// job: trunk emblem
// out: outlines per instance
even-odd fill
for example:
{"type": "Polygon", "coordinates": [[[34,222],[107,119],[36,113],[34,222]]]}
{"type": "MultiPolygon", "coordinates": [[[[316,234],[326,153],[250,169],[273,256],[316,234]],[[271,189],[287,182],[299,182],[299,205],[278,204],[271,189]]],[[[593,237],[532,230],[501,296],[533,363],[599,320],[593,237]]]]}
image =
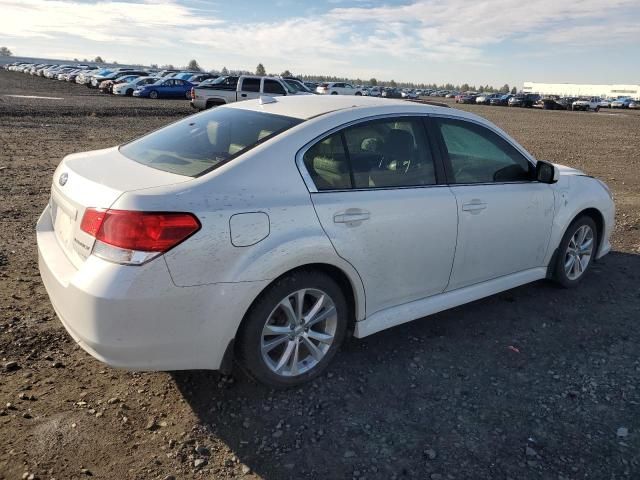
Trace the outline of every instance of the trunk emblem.
{"type": "Polygon", "coordinates": [[[61,174],[59,178],[59,184],[60,186],[64,186],[67,183],[68,179],[68,174],[69,173],[65,172],[61,174]]]}

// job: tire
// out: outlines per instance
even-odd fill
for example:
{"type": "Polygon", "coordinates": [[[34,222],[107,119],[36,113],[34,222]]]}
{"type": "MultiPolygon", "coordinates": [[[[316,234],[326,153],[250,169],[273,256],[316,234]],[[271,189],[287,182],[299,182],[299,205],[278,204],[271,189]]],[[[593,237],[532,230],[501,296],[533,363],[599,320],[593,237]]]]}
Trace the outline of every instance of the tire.
{"type": "Polygon", "coordinates": [[[264,291],[253,304],[243,321],[236,338],[236,350],[238,363],[250,377],[270,387],[283,388],[296,386],[315,378],[323,372],[337,352],[346,335],[348,320],[348,308],[344,294],[336,282],[326,274],[311,270],[299,270],[286,275],[277,280],[264,291]],[[321,307],[309,321],[324,317],[324,319],[305,329],[304,323],[296,323],[296,314],[299,291],[304,291],[302,305],[303,320],[318,304],[321,297],[323,302],[321,307]],[[310,341],[315,347],[316,357],[307,345],[310,341]],[[271,334],[264,334],[267,325],[274,329],[271,334]],[[265,347],[270,344],[272,348],[263,353],[265,347]],[[309,336],[308,332],[313,332],[315,336],[309,336]],[[324,341],[317,340],[322,336],[324,341]]]}
{"type": "MultiPolygon", "coordinates": [[[[583,215],[572,222],[565,232],[557,252],[555,262],[555,266],[552,279],[563,287],[568,288],[574,287],[583,279],[594,259],[597,252],[598,238],[599,233],[593,219],[589,216],[583,215]],[[588,258],[583,256],[579,263],[575,254],[571,255],[570,251],[576,252],[577,248],[574,249],[576,237],[580,240],[580,233],[581,229],[587,229],[591,236],[588,258]],[[568,266],[572,260],[568,257],[573,257],[572,268],[568,266]]],[[[587,243],[589,236],[587,232],[583,244],[587,243]]]]}
{"type": "Polygon", "coordinates": [[[338,93],[334,91],[334,92],[331,93],[331,95],[338,95],[338,93]]]}
{"type": "Polygon", "coordinates": [[[596,106],[594,110],[594,112],[599,112],[600,106],[596,106]]]}
{"type": "Polygon", "coordinates": [[[191,92],[189,91],[188,90],[185,94],[185,98],[188,100],[191,100],[191,92]]]}
{"type": "Polygon", "coordinates": [[[133,89],[127,89],[125,93],[126,96],[132,96],[133,93],[133,89]]]}
{"type": "Polygon", "coordinates": [[[362,93],[361,92],[357,92],[356,91],[355,96],[362,96],[362,93]]]}
{"type": "Polygon", "coordinates": [[[154,90],[152,90],[149,94],[149,98],[153,99],[157,99],[158,97],[158,92],[154,90]]]}

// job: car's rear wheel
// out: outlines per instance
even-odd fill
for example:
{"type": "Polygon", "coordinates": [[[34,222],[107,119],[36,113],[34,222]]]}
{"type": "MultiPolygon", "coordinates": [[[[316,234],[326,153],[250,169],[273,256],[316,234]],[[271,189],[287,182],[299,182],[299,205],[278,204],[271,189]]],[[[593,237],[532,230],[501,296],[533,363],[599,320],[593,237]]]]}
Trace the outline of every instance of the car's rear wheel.
{"type": "Polygon", "coordinates": [[[565,287],[572,287],[578,284],[584,276],[589,268],[595,256],[598,236],[597,228],[593,219],[588,216],[581,216],[574,221],[567,230],[560,244],[557,255],[554,275],[554,279],[561,285],[565,287]]]}
{"type": "Polygon", "coordinates": [[[363,94],[361,92],[357,92],[356,91],[355,96],[360,96],[363,94]]]}
{"type": "Polygon", "coordinates": [[[185,95],[186,99],[191,100],[191,93],[192,92],[188,91],[184,93],[186,94],[185,95]]]}
{"type": "Polygon", "coordinates": [[[158,92],[154,90],[152,90],[149,95],[150,98],[153,99],[157,99],[158,97],[158,92]]]}
{"type": "Polygon", "coordinates": [[[256,301],[245,318],[238,335],[238,358],[245,371],[258,381],[272,387],[287,387],[299,385],[321,374],[338,350],[344,338],[347,327],[348,309],[344,295],[337,283],[324,273],[312,271],[298,271],[282,277],[269,287],[256,301]]]}
{"type": "Polygon", "coordinates": [[[132,96],[133,92],[133,89],[127,89],[126,92],[126,96],[132,96]]]}
{"type": "Polygon", "coordinates": [[[335,92],[331,92],[331,95],[337,95],[338,93],[334,91],[335,92]]]}

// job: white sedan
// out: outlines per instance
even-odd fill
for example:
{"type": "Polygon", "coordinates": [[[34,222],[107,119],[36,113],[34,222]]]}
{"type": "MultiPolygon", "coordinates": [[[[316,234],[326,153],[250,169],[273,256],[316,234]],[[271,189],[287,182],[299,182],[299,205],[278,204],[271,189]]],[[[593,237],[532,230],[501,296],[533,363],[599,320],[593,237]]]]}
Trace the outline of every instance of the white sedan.
{"type": "Polygon", "coordinates": [[[115,95],[127,96],[131,96],[137,87],[157,82],[160,79],[157,77],[149,77],[138,77],[129,82],[114,84],[112,93],[115,95]]]}
{"type": "Polygon", "coordinates": [[[359,96],[363,95],[363,91],[359,89],[348,83],[340,82],[334,82],[330,83],[321,83],[316,89],[316,93],[326,95],[352,95],[359,96]]]}
{"type": "Polygon", "coordinates": [[[286,96],[239,102],[193,115],[121,146],[66,156],[54,173],[50,201],[36,225],[41,276],[59,318],[77,343],[97,359],[117,367],[146,370],[216,369],[228,372],[233,358],[255,379],[272,386],[292,386],[313,378],[325,369],[349,331],[358,338],[533,281],[550,278],[567,287],[580,283],[593,262],[609,252],[615,205],[604,182],[571,168],[536,160],[507,134],[480,116],[454,109],[366,97],[286,96]]]}

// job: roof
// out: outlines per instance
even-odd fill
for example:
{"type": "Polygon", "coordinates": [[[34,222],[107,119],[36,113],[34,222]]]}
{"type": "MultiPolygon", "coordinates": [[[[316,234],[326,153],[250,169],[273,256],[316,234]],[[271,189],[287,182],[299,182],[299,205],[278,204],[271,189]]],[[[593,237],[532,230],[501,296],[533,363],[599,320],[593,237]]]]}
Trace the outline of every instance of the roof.
{"type": "Polygon", "coordinates": [[[307,119],[335,111],[358,107],[374,107],[395,105],[400,106],[408,106],[413,104],[405,101],[361,96],[333,95],[293,95],[273,97],[276,101],[271,103],[260,104],[259,100],[250,100],[232,103],[227,107],[259,111],[302,119],[307,119]]]}

